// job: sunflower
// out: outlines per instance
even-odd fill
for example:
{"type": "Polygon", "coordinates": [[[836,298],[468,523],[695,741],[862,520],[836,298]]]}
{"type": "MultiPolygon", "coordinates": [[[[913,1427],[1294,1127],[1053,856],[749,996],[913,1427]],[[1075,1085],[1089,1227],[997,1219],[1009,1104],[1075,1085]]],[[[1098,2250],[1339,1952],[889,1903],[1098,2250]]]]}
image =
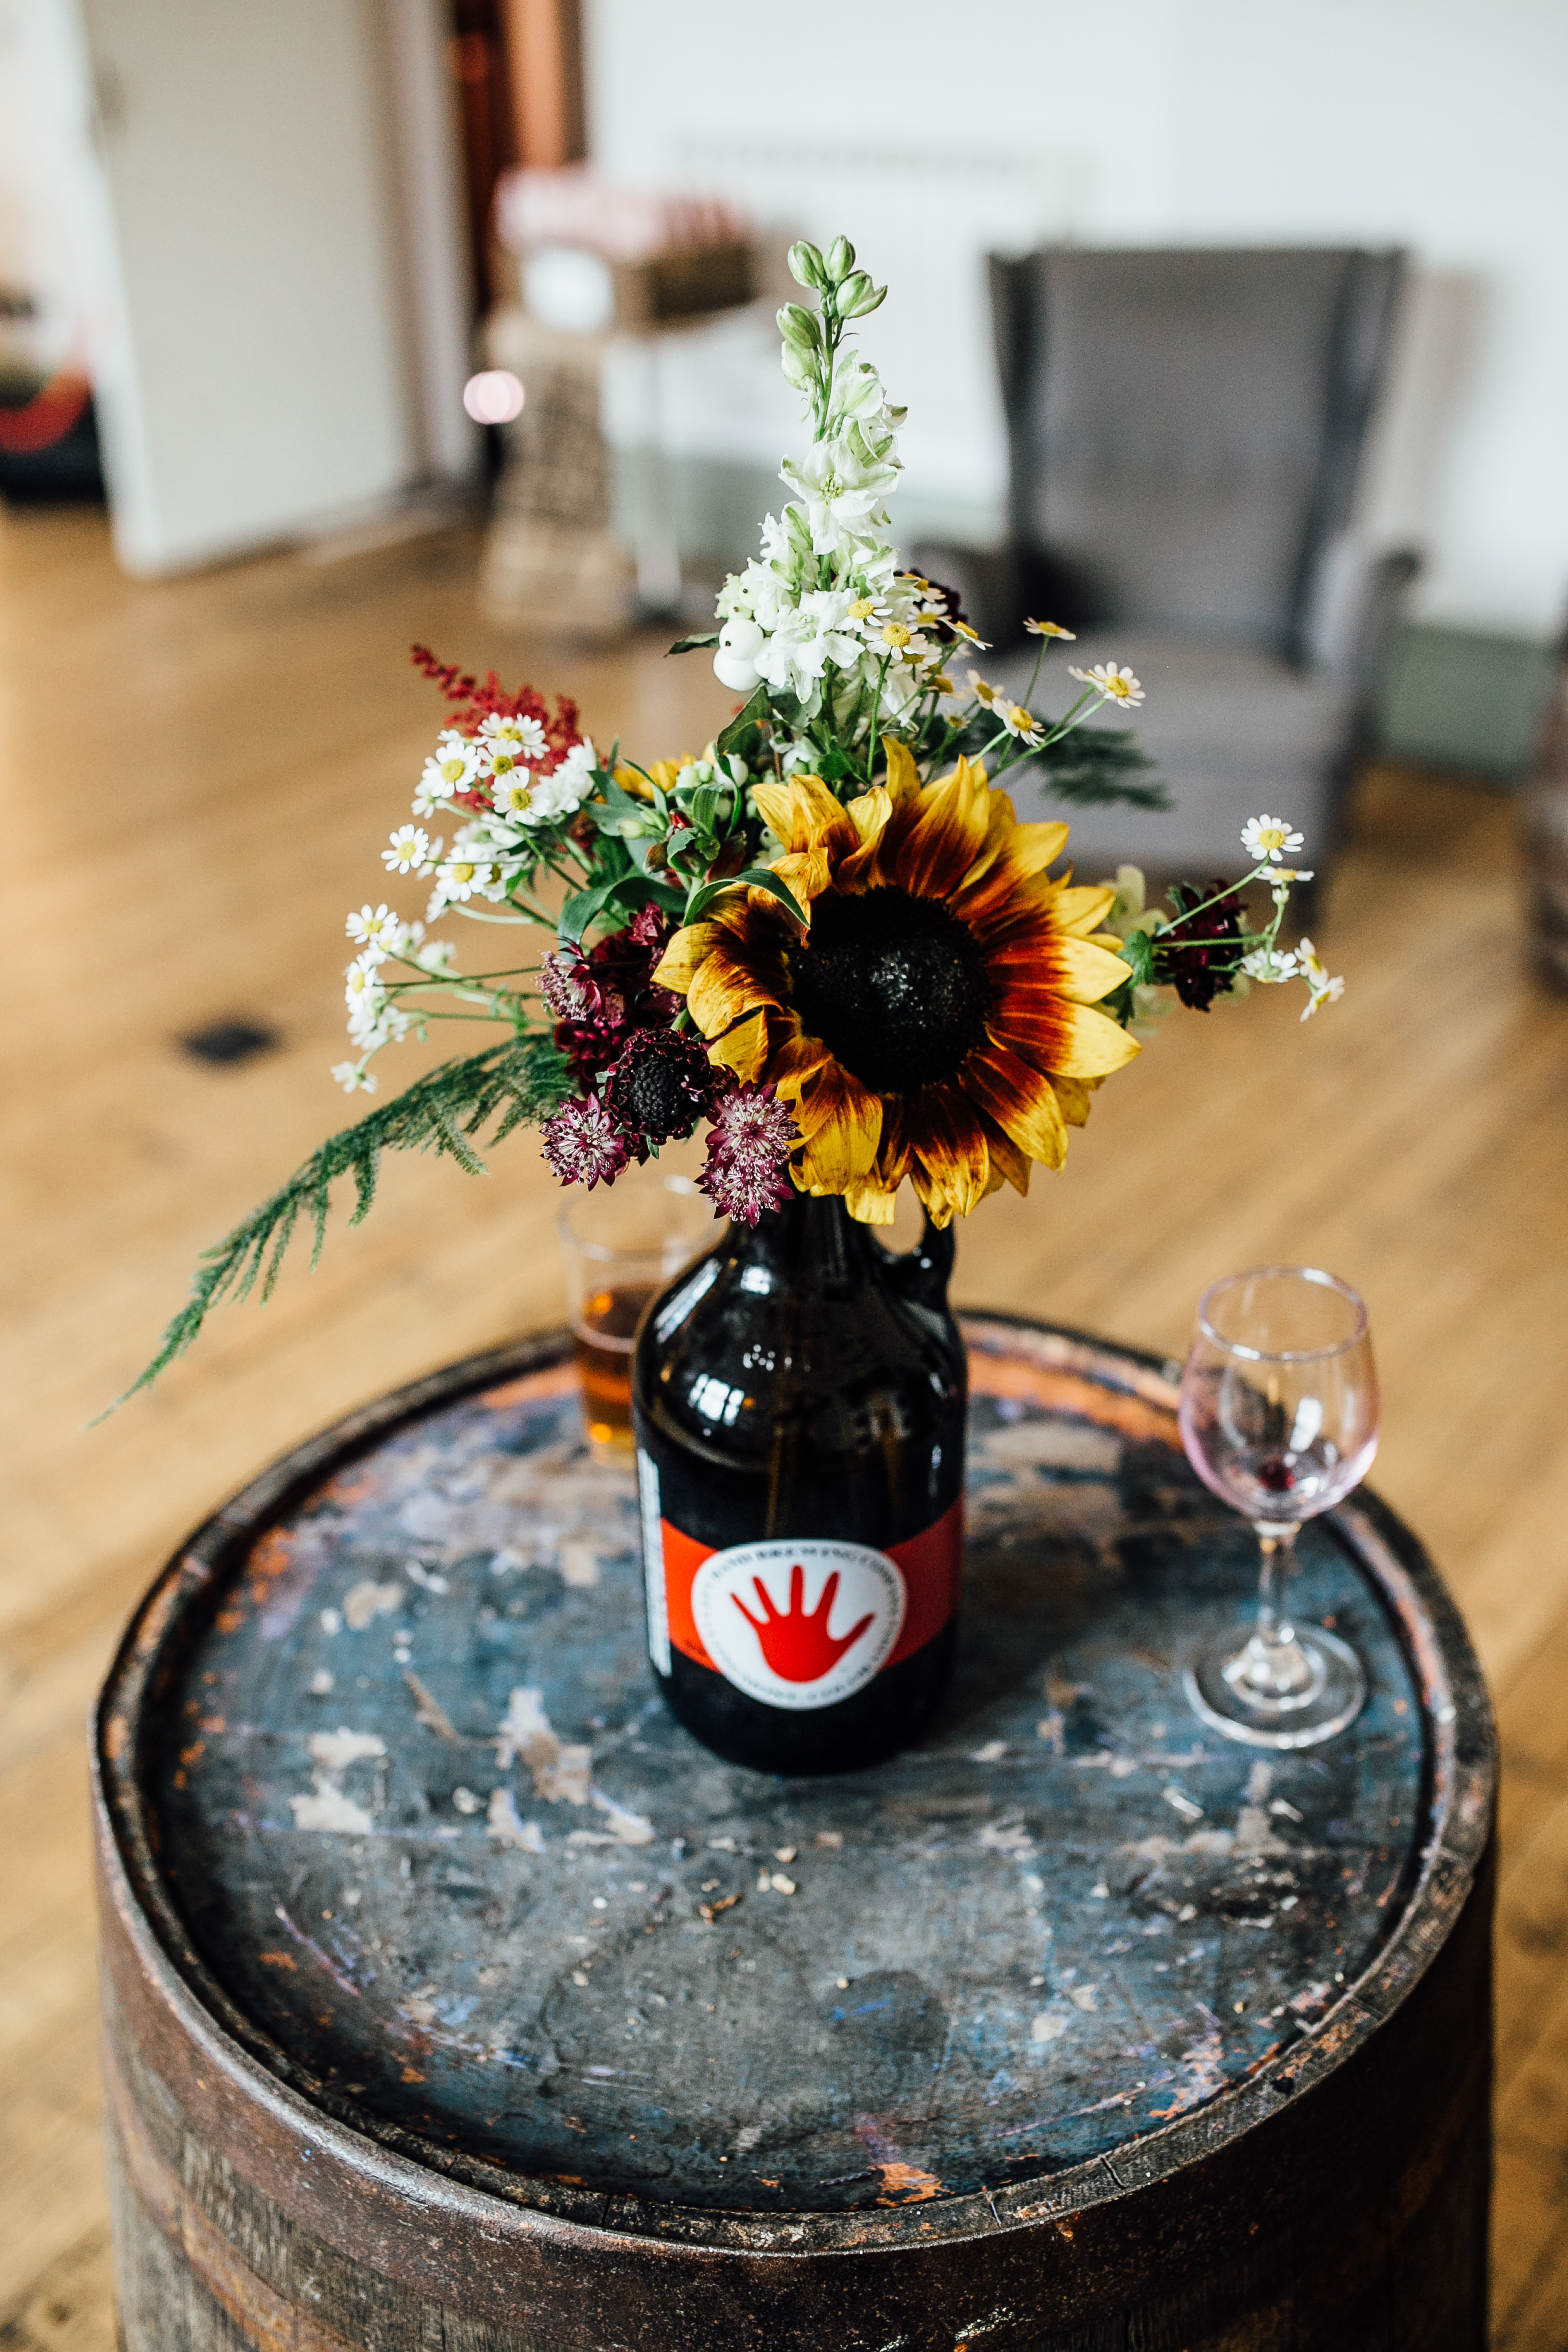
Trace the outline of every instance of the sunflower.
{"type": "Polygon", "coordinates": [[[846,805],[814,774],[754,787],[757,806],[785,848],[772,867],[807,915],[805,929],[771,896],[749,890],[674,936],[654,979],[680,994],[714,1061],[744,1085],[767,1084],[791,1107],[800,1135],[791,1171],[801,1192],[841,1196],[862,1223],[889,1223],[905,1176],[937,1224],[966,1213],[1005,1180],[1026,1192],[1031,1161],[1061,1165],[1068,1126],[1085,1122],[1092,1090],[1140,1048],[1096,1003],[1129,979],[1113,938],[1098,933],[1115,894],[1047,875],[1068,838],[1065,824],[1018,824],[1009,798],[963,757],[951,774],[921,788],[907,747],[887,743],[888,778],[846,805]]]}

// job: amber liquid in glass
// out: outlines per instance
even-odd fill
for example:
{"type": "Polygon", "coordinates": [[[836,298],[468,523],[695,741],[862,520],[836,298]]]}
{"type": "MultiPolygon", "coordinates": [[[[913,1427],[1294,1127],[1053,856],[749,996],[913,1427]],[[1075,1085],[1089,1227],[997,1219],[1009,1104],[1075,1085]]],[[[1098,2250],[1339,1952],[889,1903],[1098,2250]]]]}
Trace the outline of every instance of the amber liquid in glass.
{"type": "Polygon", "coordinates": [[[584,1419],[589,1438],[595,1444],[628,1449],[632,1446],[631,1392],[634,1339],[643,1310],[659,1285],[651,1283],[607,1286],[587,1295],[573,1333],[574,1349],[583,1393],[584,1419]]]}

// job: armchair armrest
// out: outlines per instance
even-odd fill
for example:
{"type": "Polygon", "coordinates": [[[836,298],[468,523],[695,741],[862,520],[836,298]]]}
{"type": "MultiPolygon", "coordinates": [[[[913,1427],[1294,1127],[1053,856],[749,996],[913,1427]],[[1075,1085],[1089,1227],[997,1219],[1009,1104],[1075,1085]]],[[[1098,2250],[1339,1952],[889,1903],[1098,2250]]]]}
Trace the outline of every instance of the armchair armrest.
{"type": "Polygon", "coordinates": [[[1352,688],[1363,709],[1370,704],[1399,625],[1409,589],[1423,567],[1421,551],[1407,548],[1373,553],[1342,541],[1325,561],[1307,633],[1306,655],[1310,667],[1322,668],[1352,688]]]}

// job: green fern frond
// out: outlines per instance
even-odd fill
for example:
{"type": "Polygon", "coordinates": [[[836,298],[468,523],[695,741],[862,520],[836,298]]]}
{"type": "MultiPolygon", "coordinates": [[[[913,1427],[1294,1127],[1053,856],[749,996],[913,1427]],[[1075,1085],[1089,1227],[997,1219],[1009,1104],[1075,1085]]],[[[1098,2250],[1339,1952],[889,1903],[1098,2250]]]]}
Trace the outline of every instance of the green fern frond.
{"type": "Polygon", "coordinates": [[[480,1052],[443,1064],[354,1125],[333,1135],[283,1186],[203,1255],[193,1280],[190,1297],[163,1332],[154,1355],[134,1382],[98,1420],[146,1387],[195,1341],[210,1309],[227,1295],[243,1301],[259,1284],[262,1301],[270,1295],[302,1214],[314,1225],[310,1265],[317,1265],[325,1241],[332,1186],[345,1174],[353,1177],[356,1193],[349,1224],[363,1223],[374,1199],[381,1154],[387,1150],[418,1150],[453,1157],[468,1174],[483,1174],[486,1166],[469,1139],[494,1118],[493,1145],[519,1126],[546,1118],[571,1091],[567,1063],[550,1037],[514,1037],[480,1052]]]}

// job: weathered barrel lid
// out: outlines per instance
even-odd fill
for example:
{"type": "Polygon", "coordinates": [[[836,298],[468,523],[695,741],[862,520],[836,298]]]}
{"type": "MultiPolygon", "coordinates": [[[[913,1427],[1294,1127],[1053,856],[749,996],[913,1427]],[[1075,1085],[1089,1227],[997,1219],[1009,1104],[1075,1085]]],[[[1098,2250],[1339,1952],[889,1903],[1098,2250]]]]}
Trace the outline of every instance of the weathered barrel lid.
{"type": "Polygon", "coordinates": [[[1350,1638],[1369,1669],[1369,1704],[1349,1733],[1312,1752],[1265,1757],[1204,1730],[1181,1696],[1183,1659],[1252,1601],[1255,1545],[1193,1479],[1175,1439],[1173,1367],[1085,1337],[989,1316],[966,1320],[973,1386],[966,1602],[956,1686],[929,1737],[883,1768],[823,1781],[773,1780],[720,1763],[666,1715],[646,1669],[633,1476],[585,1451],[564,1340],[532,1341],[436,1375],[357,1415],[281,1461],[200,1530],[151,1591],[108,1681],[99,1717],[98,1766],[111,1909],[205,2039],[343,2135],[560,2223],[719,2249],[868,2247],[1041,2221],[1163,2176],[1256,2123],[1375,2031],[1424,1970],[1465,1900],[1489,1825],[1496,1768],[1480,1673],[1449,1600],[1412,1537],[1368,1494],[1304,1531],[1291,1608],[1350,1638]]]}

